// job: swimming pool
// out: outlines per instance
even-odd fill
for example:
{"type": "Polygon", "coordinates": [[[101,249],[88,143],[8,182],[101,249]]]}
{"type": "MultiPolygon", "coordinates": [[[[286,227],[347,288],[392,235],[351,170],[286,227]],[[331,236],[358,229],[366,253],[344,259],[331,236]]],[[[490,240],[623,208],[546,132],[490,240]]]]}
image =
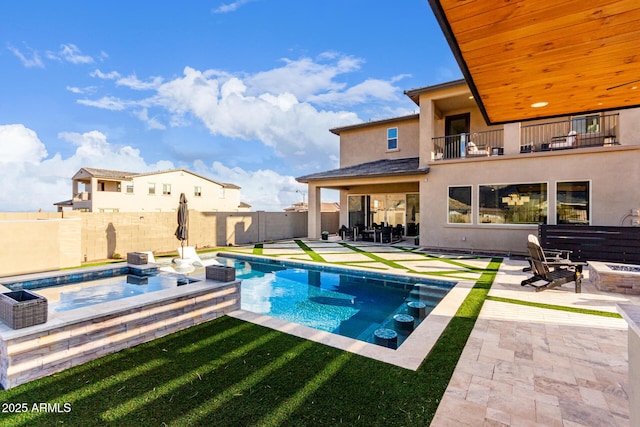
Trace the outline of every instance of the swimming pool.
{"type": "Polygon", "coordinates": [[[366,342],[380,344],[380,337],[376,338],[376,330],[395,331],[397,338],[392,347],[399,346],[430,312],[456,283],[441,281],[427,281],[417,278],[385,275],[367,272],[351,272],[335,269],[324,269],[278,262],[274,263],[240,259],[226,260],[226,264],[236,267],[236,277],[241,280],[241,309],[366,342]],[[398,325],[399,316],[406,316],[411,310],[407,303],[417,303],[423,307],[419,316],[414,315],[409,327],[398,325]]]}

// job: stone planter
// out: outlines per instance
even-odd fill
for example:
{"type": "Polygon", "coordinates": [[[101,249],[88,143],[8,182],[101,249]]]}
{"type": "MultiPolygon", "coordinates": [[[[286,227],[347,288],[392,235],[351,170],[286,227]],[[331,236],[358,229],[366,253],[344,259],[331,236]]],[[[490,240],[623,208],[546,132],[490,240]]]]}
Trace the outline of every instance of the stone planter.
{"type": "Polygon", "coordinates": [[[0,319],[13,329],[19,329],[47,322],[48,306],[47,299],[38,295],[25,290],[19,290],[0,294],[0,319]]]}
{"type": "Polygon", "coordinates": [[[127,254],[127,263],[135,265],[143,265],[148,263],[148,256],[146,253],[136,252],[130,252],[128,253],[127,254]]]}
{"type": "Polygon", "coordinates": [[[206,267],[206,279],[211,280],[223,282],[230,282],[235,280],[235,273],[236,271],[234,267],[230,267],[221,265],[212,265],[206,267]]]}

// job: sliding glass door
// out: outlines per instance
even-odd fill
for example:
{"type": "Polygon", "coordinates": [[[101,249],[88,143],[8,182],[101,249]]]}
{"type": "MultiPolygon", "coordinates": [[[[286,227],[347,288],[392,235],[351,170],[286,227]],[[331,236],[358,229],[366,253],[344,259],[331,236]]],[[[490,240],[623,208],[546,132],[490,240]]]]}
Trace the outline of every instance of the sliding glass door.
{"type": "Polygon", "coordinates": [[[351,195],[348,197],[349,227],[363,226],[365,228],[370,228],[382,226],[388,226],[393,227],[400,225],[403,227],[405,235],[414,236],[418,234],[418,228],[420,211],[419,194],[393,193],[380,193],[382,194],[359,195],[351,195]]]}

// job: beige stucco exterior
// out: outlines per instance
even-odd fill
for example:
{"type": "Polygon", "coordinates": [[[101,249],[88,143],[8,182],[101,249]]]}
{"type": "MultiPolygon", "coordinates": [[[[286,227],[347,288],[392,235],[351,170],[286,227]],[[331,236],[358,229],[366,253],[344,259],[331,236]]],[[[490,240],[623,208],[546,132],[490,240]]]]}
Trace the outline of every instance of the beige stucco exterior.
{"type": "Polygon", "coordinates": [[[546,183],[548,190],[548,224],[556,224],[556,187],[559,182],[572,181],[589,181],[591,185],[590,224],[618,226],[631,210],[640,208],[640,187],[631,183],[640,177],[639,146],[621,146],[602,149],[597,148],[523,155],[516,155],[470,159],[453,160],[432,166],[421,192],[421,210],[420,243],[425,246],[480,251],[501,251],[516,253],[525,252],[526,236],[531,233],[537,234],[537,225],[522,225],[482,224],[478,218],[478,186],[509,183],[546,183]],[[472,186],[472,224],[447,224],[448,200],[448,186],[472,186]]]}
{"type": "MultiPolygon", "coordinates": [[[[418,171],[400,176],[349,176],[331,179],[304,177],[301,182],[307,182],[311,191],[318,192],[321,187],[341,190],[341,223],[346,224],[349,219],[347,208],[350,195],[385,193],[409,194],[420,193],[419,224],[419,242],[421,246],[448,249],[510,253],[526,253],[526,235],[537,231],[537,224],[483,224],[478,215],[479,186],[539,183],[546,183],[546,211],[548,225],[556,223],[556,189],[559,182],[588,182],[589,225],[636,225],[640,220],[636,212],[640,207],[640,186],[636,185],[640,177],[640,108],[594,114],[603,118],[616,116],[610,131],[615,137],[615,144],[605,144],[604,133],[594,146],[566,149],[536,149],[524,153],[523,129],[538,124],[551,128],[563,120],[572,123],[571,117],[543,121],[487,126],[466,84],[460,81],[406,92],[420,107],[419,117],[391,119],[331,130],[340,135],[342,168],[388,158],[419,157],[420,168],[428,168],[428,172],[418,171]],[[469,140],[489,136],[493,148],[499,147],[499,153],[489,146],[482,158],[463,154],[455,158],[438,156],[445,133],[446,117],[469,113],[469,140]],[[471,187],[471,223],[449,224],[449,186],[471,187]],[[386,152],[386,129],[394,126],[399,128],[399,152],[386,152]]],[[[320,231],[314,218],[317,213],[309,212],[309,237],[318,238],[320,231]]]]}
{"type": "Polygon", "coordinates": [[[414,157],[419,156],[419,115],[413,115],[390,121],[381,121],[362,126],[347,127],[340,130],[340,166],[345,167],[377,160],[384,158],[391,159],[414,157]],[[387,128],[398,128],[398,148],[391,150],[387,149],[387,128]]]}
{"type": "Polygon", "coordinates": [[[183,169],[173,170],[142,174],[132,174],[121,176],[110,171],[99,172],[88,168],[83,168],[76,173],[72,179],[73,209],[94,212],[171,212],[177,209],[181,192],[186,194],[190,209],[200,211],[222,211],[226,212],[249,211],[247,207],[241,206],[240,197],[240,188],[232,184],[219,183],[183,169]]]}

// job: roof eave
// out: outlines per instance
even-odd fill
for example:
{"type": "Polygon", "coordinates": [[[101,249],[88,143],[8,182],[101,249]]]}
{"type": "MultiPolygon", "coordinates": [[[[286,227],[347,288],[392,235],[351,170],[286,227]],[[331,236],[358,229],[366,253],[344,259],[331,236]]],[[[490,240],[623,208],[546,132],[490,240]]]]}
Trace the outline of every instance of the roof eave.
{"type": "Polygon", "coordinates": [[[493,124],[490,119],[485,106],[475,84],[471,74],[461,52],[457,41],[444,12],[439,0],[428,0],[436,19],[439,24],[444,35],[461,70],[465,80],[476,102],[481,113],[487,124],[493,124]]]}

